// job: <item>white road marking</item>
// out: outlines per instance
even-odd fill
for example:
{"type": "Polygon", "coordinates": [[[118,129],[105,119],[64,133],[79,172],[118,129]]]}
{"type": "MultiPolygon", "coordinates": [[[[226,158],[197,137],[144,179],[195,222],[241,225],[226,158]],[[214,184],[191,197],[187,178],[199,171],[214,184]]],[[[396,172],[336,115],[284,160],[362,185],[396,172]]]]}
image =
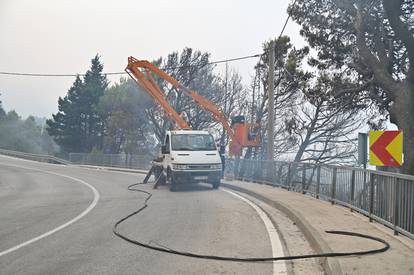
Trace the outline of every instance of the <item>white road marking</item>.
{"type": "Polygon", "coordinates": [[[0,257],[10,253],[28,245],[38,241],[51,235],[65,228],[74,223],[89,213],[97,204],[100,197],[99,193],[95,187],[84,181],[73,177],[62,174],[57,173],[34,168],[31,168],[17,165],[5,164],[2,163],[2,165],[9,166],[26,169],[34,171],[39,171],[45,173],[54,175],[70,179],[81,183],[89,188],[93,191],[94,197],[92,202],[84,211],[74,218],[67,222],[43,234],[8,249],[0,252],[0,257]]]}
{"type": "MultiPolygon", "coordinates": [[[[272,250],[272,257],[279,257],[284,256],[282,244],[278,233],[272,222],[268,216],[261,208],[251,201],[240,195],[225,188],[220,188],[224,191],[240,199],[248,204],[257,212],[259,216],[262,220],[268,233],[270,239],[272,250]]],[[[280,274],[287,274],[287,270],[286,265],[284,261],[277,262],[273,261],[273,275],[280,274]]]]}

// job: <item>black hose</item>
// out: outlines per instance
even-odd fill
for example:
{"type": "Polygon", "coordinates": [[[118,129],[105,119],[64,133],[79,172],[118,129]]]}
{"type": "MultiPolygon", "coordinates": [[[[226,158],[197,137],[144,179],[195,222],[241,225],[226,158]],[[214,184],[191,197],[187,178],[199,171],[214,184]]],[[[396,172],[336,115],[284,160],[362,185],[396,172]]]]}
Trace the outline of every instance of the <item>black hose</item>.
{"type": "MultiPolygon", "coordinates": [[[[142,247],[161,252],[189,257],[223,261],[250,262],[263,262],[270,261],[293,260],[310,258],[333,257],[357,256],[380,253],[387,251],[390,247],[389,243],[380,238],[355,232],[341,231],[334,230],[326,231],[326,233],[333,234],[351,236],[373,240],[384,244],[383,248],[360,251],[348,252],[336,252],[312,254],[298,255],[278,257],[253,257],[245,258],[198,254],[184,251],[180,251],[168,248],[146,244],[136,240],[131,239],[119,232],[118,227],[121,223],[144,210],[148,206],[148,202],[152,196],[151,193],[141,189],[132,189],[132,187],[142,184],[143,183],[136,183],[128,186],[128,190],[143,193],[147,195],[145,199],[142,207],[117,221],[113,227],[113,232],[115,235],[128,242],[142,247]]],[[[157,182],[160,177],[158,177],[157,182]]]]}

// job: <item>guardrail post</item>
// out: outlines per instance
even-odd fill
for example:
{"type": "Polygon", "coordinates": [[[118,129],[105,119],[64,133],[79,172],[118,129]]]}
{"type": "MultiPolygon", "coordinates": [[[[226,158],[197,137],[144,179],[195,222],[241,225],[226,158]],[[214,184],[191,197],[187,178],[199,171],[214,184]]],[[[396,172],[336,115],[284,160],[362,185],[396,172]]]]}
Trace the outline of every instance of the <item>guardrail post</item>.
{"type": "Polygon", "coordinates": [[[306,181],[306,172],[307,166],[306,164],[302,164],[302,170],[303,168],[302,173],[302,194],[305,194],[306,193],[305,189],[306,181]]]}
{"type": "MultiPolygon", "coordinates": [[[[367,171],[368,170],[364,169],[364,176],[363,185],[364,193],[367,187],[367,171]]],[[[361,202],[364,206],[366,202],[367,201],[362,201],[361,199],[361,202]]]]}
{"type": "Polygon", "coordinates": [[[319,199],[320,189],[320,183],[321,171],[321,167],[322,166],[318,165],[317,170],[317,178],[316,193],[316,198],[319,199]]]}
{"type": "Polygon", "coordinates": [[[369,221],[371,222],[373,221],[372,216],[374,204],[374,184],[375,174],[371,173],[370,176],[369,193],[370,193],[369,204],[369,221]]]}
{"type": "Polygon", "coordinates": [[[286,179],[286,185],[289,191],[291,190],[290,176],[291,174],[291,163],[288,164],[288,169],[286,179]]]}
{"type": "Polygon", "coordinates": [[[259,169],[259,159],[252,161],[252,165],[249,166],[249,171],[248,176],[250,181],[255,182],[257,182],[256,175],[257,177],[257,172],[259,169]]]}
{"type": "Polygon", "coordinates": [[[334,204],[335,203],[336,191],[337,172],[337,167],[334,167],[333,170],[332,178],[331,191],[331,204],[334,204]]]}
{"type": "Polygon", "coordinates": [[[234,165],[233,170],[234,177],[237,181],[238,179],[238,174],[239,162],[239,158],[236,158],[234,161],[234,165]]]}
{"type": "Polygon", "coordinates": [[[395,183],[394,194],[394,208],[393,215],[394,235],[398,235],[398,231],[397,229],[399,222],[399,215],[400,189],[400,180],[401,179],[397,178],[395,183]]]}
{"type": "Polygon", "coordinates": [[[248,177],[249,181],[254,182],[258,182],[259,174],[259,166],[264,164],[259,160],[252,160],[252,166],[247,169],[248,175],[248,177]]]}
{"type": "Polygon", "coordinates": [[[274,165],[274,161],[273,160],[269,162],[269,178],[267,180],[269,184],[273,185],[273,183],[275,175],[274,165]]]}
{"type": "Polygon", "coordinates": [[[282,176],[282,172],[283,164],[279,162],[278,165],[279,165],[278,172],[277,180],[279,185],[282,185],[281,176],[282,176]]]}
{"type": "MultiPolygon", "coordinates": [[[[352,170],[351,181],[351,187],[350,202],[351,206],[353,204],[355,197],[354,199],[355,195],[355,181],[356,177],[355,170],[352,170]]],[[[353,209],[353,208],[351,207],[350,209],[352,213],[353,209]]]]}
{"type": "Polygon", "coordinates": [[[272,185],[276,185],[276,181],[277,175],[276,177],[277,171],[277,165],[276,161],[272,161],[272,168],[273,172],[272,175],[273,177],[271,181],[272,185]]]}

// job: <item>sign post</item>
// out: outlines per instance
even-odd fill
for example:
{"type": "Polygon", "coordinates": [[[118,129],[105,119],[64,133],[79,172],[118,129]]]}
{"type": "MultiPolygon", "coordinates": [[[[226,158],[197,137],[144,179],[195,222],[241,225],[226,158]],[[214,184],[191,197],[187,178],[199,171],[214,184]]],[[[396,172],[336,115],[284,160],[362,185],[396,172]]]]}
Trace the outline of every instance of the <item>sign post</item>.
{"type": "Polygon", "coordinates": [[[358,133],[358,164],[362,164],[364,169],[366,169],[368,152],[367,150],[368,144],[368,137],[367,133],[358,133]]]}

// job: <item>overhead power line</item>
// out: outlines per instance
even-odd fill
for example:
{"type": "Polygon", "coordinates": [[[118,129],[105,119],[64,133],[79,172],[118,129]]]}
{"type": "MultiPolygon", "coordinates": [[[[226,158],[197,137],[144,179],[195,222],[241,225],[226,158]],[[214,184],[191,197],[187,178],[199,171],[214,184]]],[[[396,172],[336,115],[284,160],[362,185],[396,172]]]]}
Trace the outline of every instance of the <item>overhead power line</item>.
{"type": "MultiPolygon", "coordinates": [[[[279,36],[278,39],[280,39],[284,32],[288,22],[290,18],[291,17],[289,13],[288,12],[288,17],[287,17],[283,27],[279,36]]],[[[292,7],[294,7],[297,1],[298,0],[294,0],[293,5],[292,3],[292,7]]]]}
{"type": "MultiPolygon", "coordinates": [[[[45,77],[70,77],[83,76],[86,74],[54,74],[36,73],[28,73],[10,72],[0,72],[1,75],[23,76],[45,77]]],[[[103,74],[110,75],[123,74],[126,72],[108,72],[103,74]]]]}
{"type": "MultiPolygon", "coordinates": [[[[210,65],[238,61],[248,59],[260,57],[260,58],[270,49],[264,49],[263,53],[256,54],[227,59],[209,62],[204,64],[196,65],[188,65],[173,67],[166,67],[160,68],[164,70],[169,69],[177,69],[189,67],[199,66],[203,67],[207,65],[210,65]]],[[[0,75],[20,76],[37,77],[68,77],[85,76],[85,74],[78,73],[66,74],[59,74],[37,73],[30,73],[12,72],[0,71],[0,75]]],[[[278,37],[278,41],[282,37],[288,22],[290,18],[290,14],[289,14],[278,37]]],[[[127,73],[124,71],[117,72],[104,72],[103,75],[123,75],[127,73]]],[[[295,5],[297,0],[294,0],[292,7],[295,5]]]]}
{"type": "MultiPolygon", "coordinates": [[[[36,73],[28,73],[12,72],[8,72],[0,71],[0,75],[22,76],[43,77],[68,77],[85,76],[85,74],[78,73],[72,74],[58,74],[36,73]]],[[[256,55],[251,55],[233,58],[209,62],[205,64],[195,65],[189,65],[173,67],[164,67],[161,69],[177,69],[181,68],[199,66],[203,66],[222,63],[232,62],[247,59],[253,58],[260,57],[261,54],[254,54],[256,55]]],[[[123,71],[121,72],[105,72],[102,74],[107,75],[122,75],[127,73],[123,71]]]]}

